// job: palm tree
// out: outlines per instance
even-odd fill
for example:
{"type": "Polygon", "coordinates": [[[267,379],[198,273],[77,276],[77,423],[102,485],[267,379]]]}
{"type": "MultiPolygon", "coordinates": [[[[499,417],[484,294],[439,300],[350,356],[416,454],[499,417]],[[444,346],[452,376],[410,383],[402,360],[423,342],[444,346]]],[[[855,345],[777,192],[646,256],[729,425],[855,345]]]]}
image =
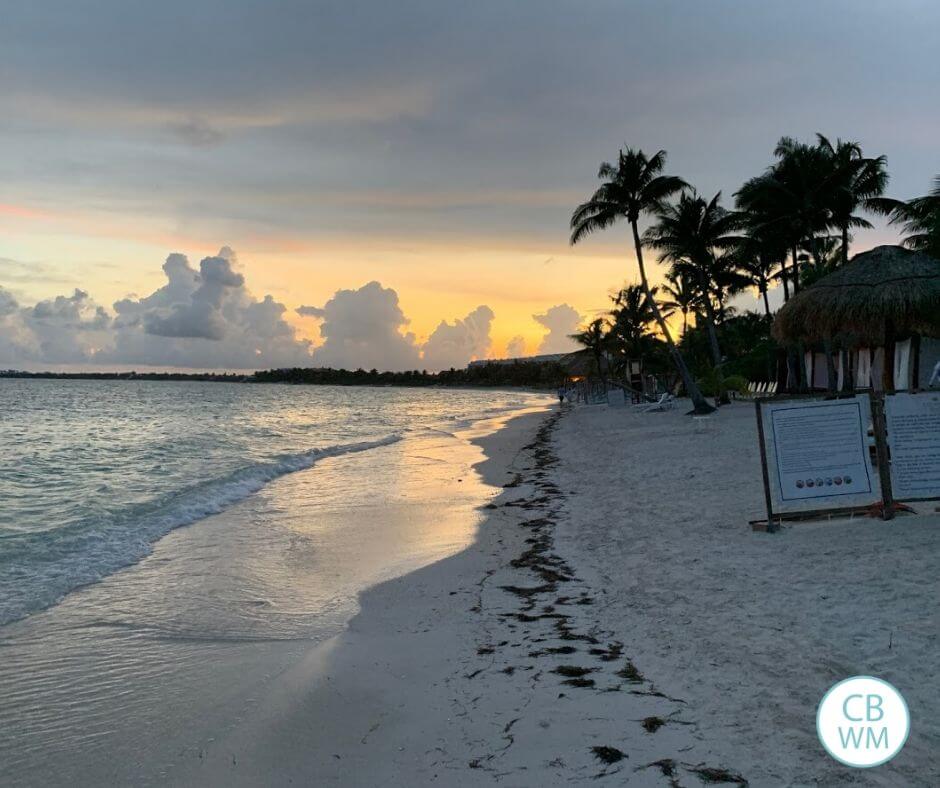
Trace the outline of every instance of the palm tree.
{"type": "Polygon", "coordinates": [[[693,403],[695,413],[706,413],[714,411],[702,395],[677,348],[662,314],[652,295],[645,268],[638,225],[641,215],[656,211],[665,200],[687,186],[681,178],[661,174],[665,164],[666,152],[661,150],[649,158],[640,150],[629,149],[621,151],[616,165],[605,162],[599,167],[598,176],[603,182],[589,200],[576,208],[571,219],[571,245],[576,244],[590,233],[607,228],[625,218],[631,227],[641,283],[649,299],[654,316],[685,387],[693,403]]]}
{"type": "Polygon", "coordinates": [[[834,236],[828,236],[817,239],[817,256],[815,260],[805,258],[803,266],[803,273],[802,277],[804,286],[812,284],[835,270],[844,264],[844,239],[834,236]]]}
{"type": "Polygon", "coordinates": [[[661,252],[660,261],[672,264],[674,273],[687,276],[697,285],[701,303],[705,311],[710,347],[715,368],[720,367],[722,360],[717,333],[716,301],[719,311],[723,308],[724,288],[731,285],[727,262],[720,253],[720,249],[733,243],[730,234],[740,223],[739,217],[719,206],[720,192],[708,202],[691,189],[682,193],[676,203],[662,203],[656,213],[658,221],[645,232],[644,242],[661,252]]]}
{"type": "Polygon", "coordinates": [[[666,284],[661,288],[667,297],[660,302],[661,307],[672,312],[679,311],[682,315],[683,322],[681,336],[684,337],[687,333],[689,313],[697,309],[700,304],[700,296],[697,288],[693,285],[691,276],[680,271],[670,271],[666,275],[666,284]]]}
{"type": "MultiPolygon", "coordinates": [[[[615,349],[623,362],[629,358],[638,359],[643,367],[647,353],[651,348],[654,333],[650,330],[655,321],[651,303],[641,284],[629,284],[611,297],[615,307],[610,313],[612,320],[609,336],[611,349],[615,349]]],[[[668,317],[671,312],[660,304],[664,317],[668,317]]],[[[654,287],[650,290],[655,299],[658,288],[654,287]]]]}
{"type": "Polygon", "coordinates": [[[929,194],[906,202],[890,199],[874,200],[876,209],[889,215],[891,224],[900,224],[907,235],[902,241],[903,245],[913,250],[921,251],[940,260],[940,174],[934,177],[934,187],[929,194]]]}
{"type": "Polygon", "coordinates": [[[792,255],[792,267],[791,276],[795,293],[800,290],[799,261],[799,248],[804,245],[817,255],[817,233],[825,233],[832,222],[831,208],[835,186],[831,158],[820,146],[801,143],[790,137],[782,137],[774,151],[777,161],[763,175],[746,182],[735,195],[738,208],[748,214],[760,230],[785,238],[792,255]]]}
{"type": "MultiPolygon", "coordinates": [[[[655,318],[650,300],[641,284],[629,284],[610,297],[615,307],[609,313],[612,319],[609,334],[609,348],[613,356],[612,368],[627,383],[632,383],[629,364],[632,359],[638,362],[641,378],[647,369],[647,360],[660,355],[663,344],[655,335],[655,318]]],[[[663,304],[659,305],[665,318],[673,312],[663,304]]],[[[629,389],[643,397],[643,387],[641,383],[640,390],[629,389]]],[[[659,288],[653,287],[651,292],[655,300],[659,288]]]]}
{"type": "MultiPolygon", "coordinates": [[[[751,283],[750,277],[738,270],[736,258],[733,247],[729,247],[729,251],[715,254],[709,267],[706,271],[706,281],[710,283],[717,307],[717,321],[719,325],[723,324],[728,316],[735,310],[727,304],[729,298],[747,289],[751,283]]],[[[730,237],[726,237],[723,242],[731,243],[730,237]]]]}
{"type": "Polygon", "coordinates": [[[872,228],[871,223],[854,213],[860,208],[880,213],[878,198],[883,194],[888,182],[887,157],[867,158],[863,156],[861,146],[856,142],[845,142],[838,138],[835,144],[818,132],[818,146],[829,157],[834,181],[830,207],[832,225],[841,232],[841,264],[847,263],[849,258],[849,228],[872,228]]]}
{"type": "Polygon", "coordinates": [[[785,258],[785,251],[781,251],[780,247],[762,237],[758,232],[737,238],[731,252],[734,268],[746,281],[748,285],[756,288],[763,302],[766,317],[771,314],[768,293],[771,281],[776,278],[782,278],[785,266],[781,267],[780,271],[776,270],[781,260],[785,258]]]}
{"type": "Polygon", "coordinates": [[[606,388],[607,381],[606,366],[602,361],[610,343],[607,322],[602,318],[596,318],[585,329],[580,332],[570,335],[570,338],[582,345],[590,352],[594,359],[599,375],[606,388]]]}

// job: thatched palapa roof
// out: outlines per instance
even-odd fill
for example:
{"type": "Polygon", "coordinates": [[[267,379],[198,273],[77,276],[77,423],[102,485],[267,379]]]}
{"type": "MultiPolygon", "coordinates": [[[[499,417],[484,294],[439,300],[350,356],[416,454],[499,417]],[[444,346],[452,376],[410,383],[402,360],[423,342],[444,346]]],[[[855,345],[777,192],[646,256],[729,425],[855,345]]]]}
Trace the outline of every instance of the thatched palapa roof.
{"type": "MultiPolygon", "coordinates": [[[[588,349],[583,349],[566,354],[558,362],[565,370],[569,376],[580,377],[589,377],[598,374],[597,364],[592,352],[588,349]]],[[[609,365],[608,360],[602,355],[601,360],[602,371],[607,372],[609,365]]]]}
{"type": "Polygon", "coordinates": [[[773,328],[774,337],[783,344],[802,342],[815,345],[829,338],[847,346],[879,346],[883,344],[886,324],[890,324],[896,336],[912,333],[940,337],[940,260],[896,246],[884,245],[854,256],[847,264],[796,294],[777,312],[773,328]]]}

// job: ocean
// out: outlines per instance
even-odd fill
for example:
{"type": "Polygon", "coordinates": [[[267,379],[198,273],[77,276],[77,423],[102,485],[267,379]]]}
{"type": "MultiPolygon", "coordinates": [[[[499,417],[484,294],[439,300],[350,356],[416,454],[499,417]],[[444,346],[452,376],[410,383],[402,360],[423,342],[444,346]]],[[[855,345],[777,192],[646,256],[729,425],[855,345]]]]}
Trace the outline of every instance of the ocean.
{"type": "Polygon", "coordinates": [[[0,389],[0,626],[55,603],[71,590],[93,582],[147,555],[153,543],[170,531],[226,509],[280,476],[312,467],[323,457],[371,451],[406,437],[454,429],[533,401],[533,395],[489,391],[344,387],[295,387],[228,383],[28,380],[2,379],[0,389]]]}
{"type": "Polygon", "coordinates": [[[547,396],[517,391],[295,386],[224,383],[0,379],[0,716],[0,756],[4,784],[63,784],[71,781],[144,785],[166,781],[163,761],[198,756],[198,748],[248,713],[272,678],[344,628],[357,609],[357,595],[366,588],[466,548],[482,518],[481,506],[498,491],[483,484],[471,467],[484,456],[468,435],[496,427],[513,413],[548,407],[547,396]]]}

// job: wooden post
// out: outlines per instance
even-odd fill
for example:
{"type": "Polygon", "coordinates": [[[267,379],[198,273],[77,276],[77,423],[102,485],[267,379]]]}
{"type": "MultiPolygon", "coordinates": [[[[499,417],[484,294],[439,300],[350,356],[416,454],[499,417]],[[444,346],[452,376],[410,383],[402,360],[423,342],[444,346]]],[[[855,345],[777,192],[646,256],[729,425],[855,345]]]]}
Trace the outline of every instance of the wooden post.
{"type": "Polygon", "coordinates": [[[882,381],[883,385],[883,390],[885,394],[894,393],[895,389],[894,382],[895,348],[895,335],[893,323],[886,318],[884,328],[883,369],[882,381]]]}
{"type": "Polygon", "coordinates": [[[871,399],[873,430],[874,434],[883,507],[882,518],[890,521],[894,515],[894,502],[890,476],[889,455],[886,430],[885,409],[885,395],[872,392],[871,399]]]}
{"type": "Polygon", "coordinates": [[[919,333],[914,333],[911,338],[911,381],[910,390],[915,391],[919,390],[920,372],[920,353],[921,337],[919,333]]]}
{"type": "Polygon", "coordinates": [[[824,351],[827,369],[827,392],[831,394],[836,393],[838,388],[837,383],[837,372],[834,361],[834,357],[831,338],[827,336],[824,341],[824,351]]]}
{"type": "Polygon", "coordinates": [[[774,523],[772,501],[770,493],[769,480],[769,474],[766,456],[766,447],[762,416],[761,405],[760,401],[755,401],[757,424],[760,447],[760,453],[766,508],[767,512],[767,529],[768,533],[773,533],[777,531],[777,527],[774,523]]]}

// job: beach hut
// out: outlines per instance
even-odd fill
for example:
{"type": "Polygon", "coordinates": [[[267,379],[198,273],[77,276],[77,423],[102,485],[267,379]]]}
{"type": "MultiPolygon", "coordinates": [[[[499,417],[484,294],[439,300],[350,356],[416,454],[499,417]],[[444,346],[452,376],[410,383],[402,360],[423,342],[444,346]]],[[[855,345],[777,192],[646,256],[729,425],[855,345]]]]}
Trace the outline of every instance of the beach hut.
{"type": "Polygon", "coordinates": [[[925,387],[940,356],[940,260],[899,246],[885,245],[856,255],[845,265],[794,295],[777,313],[772,334],[782,344],[791,348],[801,345],[805,350],[806,377],[811,388],[849,389],[866,388],[889,391],[925,387]]]}

